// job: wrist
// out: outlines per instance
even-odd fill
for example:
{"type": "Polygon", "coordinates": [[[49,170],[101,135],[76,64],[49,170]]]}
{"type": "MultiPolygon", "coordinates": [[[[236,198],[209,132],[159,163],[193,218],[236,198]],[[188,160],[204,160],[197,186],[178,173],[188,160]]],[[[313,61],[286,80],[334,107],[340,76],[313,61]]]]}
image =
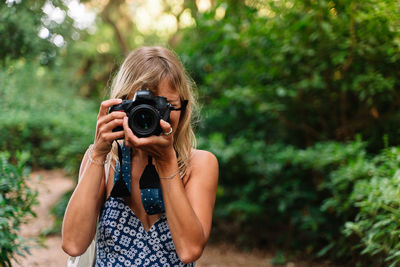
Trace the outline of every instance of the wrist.
{"type": "Polygon", "coordinates": [[[161,170],[169,169],[177,165],[177,159],[176,154],[174,149],[172,149],[165,153],[163,157],[161,158],[156,159],[157,168],[158,168],[161,170]]]}
{"type": "Polygon", "coordinates": [[[106,153],[102,153],[96,150],[94,145],[90,145],[88,151],[88,157],[90,162],[95,164],[98,165],[104,165],[107,161],[106,159],[107,155],[106,153]]]}
{"type": "Polygon", "coordinates": [[[91,157],[92,159],[101,161],[102,160],[104,161],[106,158],[107,154],[101,153],[94,150],[93,150],[91,154],[91,157]]]}

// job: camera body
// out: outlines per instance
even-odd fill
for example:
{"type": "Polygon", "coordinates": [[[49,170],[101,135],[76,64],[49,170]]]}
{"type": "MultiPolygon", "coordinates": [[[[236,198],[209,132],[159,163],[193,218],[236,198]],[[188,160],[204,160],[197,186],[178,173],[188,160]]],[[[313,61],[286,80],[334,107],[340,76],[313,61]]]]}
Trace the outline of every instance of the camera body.
{"type": "MultiPolygon", "coordinates": [[[[109,112],[110,113],[114,111],[123,111],[127,114],[129,126],[135,135],[139,137],[146,137],[154,135],[159,135],[163,132],[160,126],[160,119],[169,122],[171,105],[165,97],[155,96],[148,90],[140,90],[135,93],[133,100],[123,100],[121,104],[110,107],[109,112]]],[[[123,127],[120,126],[113,129],[113,132],[122,131],[123,127]]]]}

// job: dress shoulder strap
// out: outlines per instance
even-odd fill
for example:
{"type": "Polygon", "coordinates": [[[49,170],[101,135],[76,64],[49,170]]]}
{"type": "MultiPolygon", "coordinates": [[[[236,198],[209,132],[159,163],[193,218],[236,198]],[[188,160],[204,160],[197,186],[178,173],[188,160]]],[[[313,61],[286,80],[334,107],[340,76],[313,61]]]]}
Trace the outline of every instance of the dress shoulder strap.
{"type": "Polygon", "coordinates": [[[106,162],[104,166],[105,170],[105,186],[107,186],[108,179],[109,175],[109,171],[111,166],[112,158],[111,154],[109,154],[108,153],[106,162]]]}

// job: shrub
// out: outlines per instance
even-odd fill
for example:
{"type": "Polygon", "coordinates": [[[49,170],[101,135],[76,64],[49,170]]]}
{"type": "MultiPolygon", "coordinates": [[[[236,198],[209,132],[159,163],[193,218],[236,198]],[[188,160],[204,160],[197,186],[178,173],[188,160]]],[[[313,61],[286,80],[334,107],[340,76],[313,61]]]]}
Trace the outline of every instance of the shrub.
{"type": "Polygon", "coordinates": [[[400,103],[397,93],[400,86],[397,67],[400,62],[398,41],[400,37],[398,11],[400,7],[396,1],[333,1],[327,0],[313,1],[298,0],[294,1],[268,1],[248,2],[216,1],[215,7],[196,16],[196,27],[186,30],[177,49],[199,87],[201,99],[204,103],[205,123],[201,133],[221,132],[227,140],[243,136],[250,140],[264,140],[267,144],[279,142],[303,147],[327,140],[347,141],[361,133],[367,142],[370,151],[378,152],[383,146],[382,137],[385,133],[391,146],[399,143],[396,125],[400,123],[398,113],[400,103]],[[219,17],[222,10],[225,15],[219,17]],[[234,6],[241,5],[239,9],[234,6]]]}
{"type": "Polygon", "coordinates": [[[35,216],[35,214],[32,210],[32,205],[37,204],[36,199],[38,193],[27,186],[28,174],[28,170],[25,166],[30,154],[22,153],[17,153],[17,163],[12,165],[9,161],[10,156],[8,153],[0,152],[0,266],[11,266],[10,262],[15,254],[24,255],[28,250],[28,246],[24,244],[24,240],[18,235],[19,227],[24,221],[24,217],[31,215],[35,216]]]}
{"type": "Polygon", "coordinates": [[[200,139],[200,146],[214,152],[220,161],[220,173],[224,175],[220,181],[215,212],[217,224],[224,224],[229,221],[232,228],[223,228],[230,233],[235,233],[235,238],[244,245],[257,246],[265,246],[271,242],[285,244],[294,249],[303,248],[307,243],[307,251],[316,253],[331,241],[339,243],[338,237],[346,220],[354,218],[356,212],[354,207],[348,203],[355,181],[365,178],[362,174],[368,171],[366,167],[369,163],[365,150],[365,144],[359,140],[345,144],[333,142],[318,143],[314,146],[307,149],[299,149],[281,144],[266,146],[261,142],[246,143],[246,139],[236,139],[228,144],[221,135],[213,135],[206,139],[200,139]],[[358,174],[355,170],[345,176],[338,176],[339,171],[345,174],[343,168],[356,164],[362,167],[358,174]],[[256,234],[257,238],[247,238],[256,234]],[[265,230],[259,233],[260,226],[265,230]]]}
{"type": "Polygon", "coordinates": [[[201,138],[199,143],[201,147],[213,151],[218,157],[220,164],[220,171],[223,175],[219,185],[215,210],[215,230],[223,237],[232,239],[244,246],[265,246],[271,243],[319,257],[329,257],[341,264],[363,266],[368,265],[379,266],[388,265],[397,266],[400,261],[400,248],[398,244],[400,230],[399,203],[400,185],[399,171],[400,147],[390,147],[383,150],[376,156],[367,155],[366,144],[359,139],[347,143],[329,142],[317,143],[306,150],[280,144],[265,146],[261,143],[247,143],[244,138],[227,143],[221,135],[214,134],[206,138],[201,138]]]}
{"type": "Polygon", "coordinates": [[[70,172],[76,172],[85,149],[93,141],[97,111],[94,102],[76,97],[75,92],[67,81],[66,77],[68,73],[60,73],[44,68],[34,62],[30,64],[21,59],[6,70],[0,71],[0,93],[2,100],[0,104],[0,124],[2,128],[0,132],[0,151],[10,151],[13,157],[18,150],[28,151],[32,156],[27,163],[34,167],[51,168],[64,167],[70,172]]]}
{"type": "Polygon", "coordinates": [[[400,166],[399,162],[400,156],[400,147],[393,147],[386,149],[372,159],[372,163],[368,172],[368,179],[361,180],[355,184],[354,189],[349,196],[349,200],[358,211],[356,216],[345,224],[343,232],[348,239],[353,238],[359,239],[359,243],[353,245],[352,250],[360,251],[361,254],[370,256],[375,264],[380,266],[384,265],[397,266],[400,264],[400,213],[399,209],[400,205],[400,166]]]}
{"type": "MultiPolygon", "coordinates": [[[[385,155],[381,151],[385,146],[382,136],[387,135],[386,144],[392,146],[400,143],[397,126],[400,122],[398,110],[400,103],[397,92],[400,85],[398,77],[399,50],[398,5],[396,1],[303,1],[224,1],[220,0],[210,10],[196,15],[196,26],[183,32],[177,50],[196,81],[203,106],[203,121],[200,127],[200,147],[215,152],[220,162],[220,178],[215,215],[216,230],[224,230],[242,244],[262,246],[270,242],[321,256],[329,256],[343,263],[378,262],[383,258],[395,255],[396,246],[385,244],[364,224],[361,237],[349,230],[351,225],[360,225],[370,219],[363,204],[369,197],[366,190],[375,179],[372,174],[376,168],[381,168],[374,155],[385,155]],[[363,143],[355,137],[360,133],[363,137],[363,143]],[[359,189],[359,199],[355,200],[353,196],[359,189]]],[[[391,216],[382,208],[376,213],[386,218],[391,216]]],[[[388,225],[396,225],[394,216],[388,225]]],[[[392,236],[384,235],[393,244],[392,236]]],[[[389,170],[385,175],[391,179],[389,170]]]]}

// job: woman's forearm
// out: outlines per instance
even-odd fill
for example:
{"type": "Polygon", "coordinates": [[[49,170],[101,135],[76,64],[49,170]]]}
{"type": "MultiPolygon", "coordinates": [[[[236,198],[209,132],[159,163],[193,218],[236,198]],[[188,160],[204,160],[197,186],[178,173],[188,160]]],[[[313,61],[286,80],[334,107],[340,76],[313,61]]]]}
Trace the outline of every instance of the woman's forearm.
{"type": "Polygon", "coordinates": [[[65,251],[72,256],[82,254],[89,245],[95,234],[96,225],[101,203],[104,199],[105,186],[102,178],[104,177],[104,161],[111,148],[113,141],[124,136],[124,131],[112,132],[117,127],[122,126],[123,120],[126,116],[125,112],[118,111],[109,113],[108,111],[110,107],[121,103],[123,99],[110,99],[102,102],[97,119],[96,131],[94,144],[87,151],[82,162],[80,173],[79,182],[70,200],[64,217],[62,235],[63,233],[63,242],[62,246],[65,251]]]}
{"type": "MultiPolygon", "coordinates": [[[[203,228],[186,195],[185,189],[179,174],[170,179],[160,179],[163,193],[163,197],[168,223],[177,253],[182,262],[189,263],[194,261],[200,257],[206,242],[206,240],[203,228]]],[[[160,177],[167,177],[177,172],[178,168],[176,157],[175,157],[166,164],[157,164],[158,173],[160,177]]]]}
{"type": "Polygon", "coordinates": [[[94,237],[99,209],[102,197],[104,194],[102,178],[104,174],[104,165],[96,164],[88,160],[86,154],[81,166],[79,182],[69,201],[65,214],[63,222],[62,237],[63,237],[62,244],[63,249],[71,256],[76,256],[83,253],[94,237]]]}

